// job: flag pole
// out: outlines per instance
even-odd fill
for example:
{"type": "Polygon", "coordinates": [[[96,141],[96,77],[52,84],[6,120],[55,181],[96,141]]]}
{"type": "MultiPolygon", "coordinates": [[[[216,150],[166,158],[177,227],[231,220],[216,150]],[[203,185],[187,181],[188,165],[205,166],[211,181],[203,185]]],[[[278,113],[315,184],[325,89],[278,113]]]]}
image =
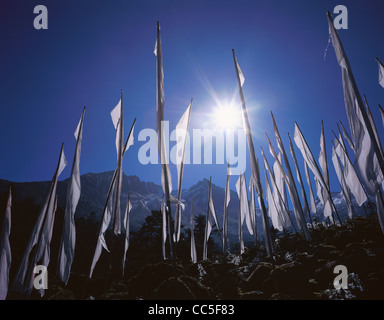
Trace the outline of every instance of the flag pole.
{"type": "Polygon", "coordinates": [[[264,202],[258,169],[258,163],[256,158],[255,153],[251,131],[246,107],[244,95],[242,89],[242,85],[239,74],[238,65],[236,58],[234,48],[232,51],[235,68],[238,84],[242,108],[242,115],[244,127],[246,133],[250,159],[251,163],[252,185],[256,190],[262,214],[263,219],[264,233],[267,253],[269,256],[273,256],[274,250],[271,236],[269,228],[269,223],[264,202]]]}
{"type": "MultiPolygon", "coordinates": [[[[60,273],[60,268],[61,254],[63,249],[64,243],[64,241],[65,223],[63,223],[62,234],[59,251],[58,260],[56,271],[57,276],[58,276],[60,281],[62,281],[60,273]]],[[[77,159],[77,152],[78,146],[81,140],[77,138],[76,141],[75,151],[71,173],[70,177],[72,177],[74,173],[75,167],[74,169],[74,165],[77,159]]],[[[84,115],[86,110],[86,106],[84,106],[81,118],[81,126],[79,129],[78,137],[82,137],[84,115]]],[[[69,270],[68,279],[65,280],[68,281],[70,276],[70,272],[73,260],[72,260],[69,266],[69,270]]],[[[67,285],[67,283],[64,284],[67,285]]],[[[75,213],[74,211],[73,214],[75,213]]],[[[75,229],[74,232],[76,231],[75,229]]]]}
{"type": "MultiPolygon", "coordinates": [[[[160,27],[159,21],[157,21],[157,30],[156,51],[155,53],[157,58],[156,61],[156,71],[157,79],[156,83],[157,97],[157,122],[158,144],[161,162],[163,157],[162,152],[163,137],[162,132],[162,126],[164,107],[164,98],[163,94],[164,90],[163,83],[162,57],[161,50],[160,27]]],[[[164,185],[165,190],[163,190],[165,194],[166,198],[166,212],[168,223],[168,230],[170,251],[170,255],[173,260],[175,267],[176,265],[175,256],[174,252],[173,235],[174,231],[173,229],[171,209],[170,194],[169,186],[168,175],[169,170],[167,170],[166,163],[161,163],[162,171],[165,180],[164,185]]]]}
{"type": "MultiPolygon", "coordinates": [[[[334,33],[336,38],[336,40],[339,44],[346,66],[347,71],[350,77],[353,90],[357,100],[357,105],[361,114],[363,118],[364,124],[368,133],[379,163],[382,172],[384,175],[384,156],[380,153],[380,149],[377,142],[371,125],[368,117],[367,112],[363,106],[362,99],[353,75],[352,72],[351,67],[345,53],[344,49],[337,32],[334,28],[333,24],[332,15],[328,10],[327,15],[330,28],[333,28],[334,33]]],[[[331,41],[334,41],[333,36],[331,41]]]]}
{"type": "MultiPolygon", "coordinates": [[[[175,228],[174,232],[175,240],[174,246],[175,244],[175,253],[177,250],[177,248],[179,240],[181,229],[180,231],[181,225],[180,227],[181,221],[181,205],[180,207],[181,196],[182,184],[184,168],[184,161],[186,149],[187,139],[187,137],[185,137],[184,145],[183,148],[183,152],[181,160],[180,169],[180,174],[178,184],[178,190],[177,199],[178,201],[176,206],[175,221],[175,228]]],[[[188,114],[186,133],[187,132],[188,132],[191,113],[191,108],[188,114]]],[[[192,97],[189,107],[192,108],[193,99],[192,97]]]]}
{"type": "MultiPolygon", "coordinates": [[[[340,223],[342,226],[342,222],[339,215],[337,210],[332,199],[331,193],[328,187],[324,181],[323,180],[324,184],[324,185],[329,197],[330,197],[330,201],[340,223]]],[[[296,121],[295,120],[295,124],[299,131],[304,141],[308,148],[311,153],[312,154],[311,150],[310,150],[307,142],[298,125],[296,121]]],[[[315,165],[317,170],[320,174],[320,177],[324,180],[324,178],[320,171],[316,162],[314,163],[315,165]]],[[[313,158],[313,155],[312,156],[313,158]]]]}
{"type": "Polygon", "coordinates": [[[289,132],[288,135],[290,143],[291,154],[294,160],[295,167],[297,171],[297,175],[299,179],[299,181],[301,188],[304,205],[305,205],[308,211],[308,215],[312,226],[314,229],[314,226],[310,212],[310,208],[308,203],[306,193],[304,188],[304,184],[302,178],[298,165],[296,156],[294,150],[291,138],[289,132]]]}
{"type": "MultiPolygon", "coordinates": [[[[29,261],[29,265],[27,269],[23,285],[23,290],[25,295],[29,298],[32,292],[32,286],[31,288],[32,283],[33,271],[37,263],[37,255],[40,250],[41,246],[41,239],[43,234],[44,228],[47,218],[47,213],[49,210],[49,204],[51,203],[53,194],[56,186],[52,184],[50,189],[48,201],[48,205],[45,211],[43,219],[36,243],[36,249],[34,252],[33,257],[31,261],[29,261]]],[[[53,180],[57,185],[58,173],[59,169],[63,151],[64,141],[61,146],[60,154],[53,180]]]]}

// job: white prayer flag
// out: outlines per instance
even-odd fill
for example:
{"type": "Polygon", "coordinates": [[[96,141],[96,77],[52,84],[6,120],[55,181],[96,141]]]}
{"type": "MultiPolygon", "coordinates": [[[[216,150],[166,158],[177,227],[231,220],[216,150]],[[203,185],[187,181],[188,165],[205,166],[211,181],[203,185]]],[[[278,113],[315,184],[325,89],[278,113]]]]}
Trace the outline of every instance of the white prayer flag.
{"type": "Polygon", "coordinates": [[[282,200],[287,207],[288,201],[285,186],[284,174],[281,169],[278,162],[282,163],[282,157],[281,152],[279,152],[278,157],[278,161],[275,161],[273,165],[273,172],[274,174],[277,187],[281,195],[282,199],[282,200]]]}
{"type": "Polygon", "coordinates": [[[124,132],[123,115],[123,111],[122,92],[121,94],[121,98],[115,108],[111,112],[111,118],[116,131],[116,137],[115,142],[117,154],[117,172],[115,188],[116,188],[114,196],[113,205],[112,217],[113,221],[113,231],[115,235],[119,235],[121,232],[121,205],[120,207],[121,199],[121,192],[122,186],[123,172],[122,161],[125,150],[123,150],[123,140],[124,132]]]}
{"type": "Polygon", "coordinates": [[[354,153],[356,153],[355,151],[355,147],[353,142],[351,138],[343,125],[341,121],[340,122],[341,126],[344,137],[345,137],[354,153]]]}
{"type": "Polygon", "coordinates": [[[329,189],[330,189],[329,180],[328,165],[327,161],[326,152],[325,139],[323,121],[322,124],[320,141],[320,147],[319,162],[323,175],[324,180],[329,189]]]}
{"type": "Polygon", "coordinates": [[[354,166],[361,179],[368,193],[372,195],[376,195],[376,191],[379,185],[382,181],[384,177],[381,168],[384,168],[384,161],[380,154],[375,154],[380,151],[375,139],[372,127],[370,123],[354,78],[352,72],[351,68],[336,30],[334,26],[331,14],[327,13],[329,27],[329,31],[338,61],[342,71],[342,82],[343,86],[346,111],[355,148],[355,162],[354,166]]]}
{"type": "Polygon", "coordinates": [[[305,140],[296,122],[295,123],[294,140],[308,166],[314,174],[315,176],[317,191],[319,197],[322,201],[324,205],[324,216],[332,218],[332,210],[331,205],[330,192],[317,164],[310,149],[305,140]]]}
{"type": "Polygon", "coordinates": [[[302,178],[298,165],[296,156],[294,150],[292,142],[290,135],[289,134],[289,139],[290,151],[292,156],[294,160],[295,170],[296,168],[297,179],[299,183],[301,188],[301,192],[304,205],[304,213],[308,213],[308,215],[310,218],[311,219],[309,206],[308,203],[306,193],[304,188],[304,184],[302,180],[302,178]]]}
{"type": "Polygon", "coordinates": [[[370,123],[373,130],[374,136],[375,138],[380,151],[380,153],[382,156],[384,155],[382,146],[377,130],[377,128],[374,121],[370,108],[365,97],[366,96],[364,96],[366,104],[367,111],[367,115],[370,123]]]}
{"type": "MultiPolygon", "coordinates": [[[[284,228],[287,228],[291,226],[289,215],[286,205],[278,187],[276,180],[276,177],[274,173],[271,169],[269,164],[265,156],[263,149],[261,149],[262,154],[264,161],[264,166],[266,177],[266,181],[268,181],[267,173],[267,170],[271,178],[272,183],[273,187],[273,193],[271,190],[271,197],[269,204],[271,207],[271,210],[269,210],[270,216],[274,227],[282,232],[284,228]],[[273,202],[271,206],[271,202],[273,202]]],[[[269,188],[271,188],[268,182],[269,188]]]]}
{"type": "Polygon", "coordinates": [[[93,272],[96,265],[100,257],[103,248],[109,252],[105,239],[104,235],[108,227],[112,217],[112,204],[113,192],[115,184],[117,172],[117,169],[116,169],[112,178],[109,188],[106,200],[104,207],[102,216],[99,228],[97,241],[95,250],[89,274],[89,278],[92,278],[93,272]]]}
{"type": "Polygon", "coordinates": [[[204,239],[203,248],[203,260],[207,260],[207,247],[210,234],[213,226],[211,221],[213,217],[213,219],[219,232],[221,237],[222,237],[220,230],[220,226],[219,226],[213,201],[212,194],[212,186],[211,181],[210,179],[209,188],[208,209],[206,221],[206,226],[204,239]]]}
{"type": "Polygon", "coordinates": [[[278,213],[274,199],[272,193],[270,185],[266,173],[265,178],[266,176],[266,195],[268,206],[268,214],[271,219],[273,227],[278,230],[283,232],[283,228],[281,222],[279,218],[278,213]]]}
{"type": "Polygon", "coordinates": [[[246,221],[246,225],[248,230],[251,235],[253,235],[253,224],[252,224],[250,215],[248,197],[245,176],[244,173],[242,179],[237,181],[236,185],[236,189],[239,197],[239,199],[241,202],[241,220],[243,224],[244,220],[246,221]],[[239,184],[241,180],[241,185],[239,185],[239,184]],[[240,191],[240,187],[241,189],[241,194],[240,191]]]}
{"type": "Polygon", "coordinates": [[[377,62],[378,62],[379,70],[379,83],[384,89],[384,66],[378,58],[376,58],[377,62]]]}
{"type": "Polygon", "coordinates": [[[314,196],[311,182],[309,173],[308,166],[305,160],[304,159],[305,173],[306,177],[310,192],[310,204],[311,212],[316,213],[317,213],[317,210],[314,196]]]}
{"type": "Polygon", "coordinates": [[[134,143],[134,132],[135,122],[133,125],[127,141],[123,154],[123,156],[134,143]]]}
{"type": "Polygon", "coordinates": [[[68,186],[64,218],[62,235],[60,249],[58,259],[58,268],[57,273],[59,277],[64,284],[67,284],[70,274],[72,264],[74,257],[76,237],[76,230],[74,217],[81,193],[80,170],[79,168],[80,160],[83,126],[83,121],[85,108],[75,132],[76,144],[75,152],[71,174],[68,186]]]}
{"type": "Polygon", "coordinates": [[[351,200],[349,190],[344,178],[344,175],[337,154],[336,154],[334,146],[333,145],[332,152],[332,160],[336,173],[337,176],[340,183],[342,193],[346,203],[349,217],[351,220],[353,217],[353,212],[351,200]]]}
{"type": "Polygon", "coordinates": [[[189,122],[192,104],[192,100],[191,102],[176,126],[176,130],[177,142],[176,147],[177,151],[176,157],[178,180],[178,193],[177,198],[178,202],[177,204],[175,217],[174,238],[174,242],[179,242],[180,237],[181,221],[181,212],[180,203],[181,199],[182,185],[184,166],[184,160],[187,142],[189,122]]]}
{"type": "Polygon", "coordinates": [[[228,162],[227,174],[226,185],[225,189],[224,204],[223,224],[223,250],[225,254],[227,247],[228,222],[228,207],[230,200],[230,167],[228,162]]]}
{"type": "Polygon", "coordinates": [[[167,225],[166,210],[164,198],[162,200],[161,210],[162,212],[162,245],[163,259],[166,260],[166,250],[165,246],[167,237],[167,229],[166,231],[167,225]]]}
{"type": "MultiPolygon", "coordinates": [[[[166,207],[170,201],[170,195],[172,191],[172,185],[171,174],[169,168],[169,164],[168,160],[166,144],[164,136],[164,104],[165,100],[164,95],[164,79],[162,55],[161,45],[160,26],[158,21],[157,26],[157,36],[154,54],[156,55],[156,93],[157,101],[156,105],[157,109],[157,128],[156,126],[158,147],[162,170],[161,175],[161,180],[163,191],[165,197],[166,207]]],[[[169,211],[172,208],[168,208],[169,211]]],[[[169,239],[170,241],[173,239],[169,239]]]]}
{"type": "Polygon", "coordinates": [[[272,257],[274,251],[271,234],[270,235],[269,224],[263,196],[263,192],[259,173],[257,159],[255,153],[250,123],[246,106],[244,95],[242,90],[242,86],[244,82],[244,76],[240,68],[236,58],[234,50],[232,50],[239,87],[239,93],[241,101],[242,110],[242,114],[244,129],[246,134],[251,166],[251,174],[250,183],[256,190],[260,207],[262,213],[263,225],[264,237],[266,246],[267,254],[272,257]]]}
{"type": "Polygon", "coordinates": [[[381,113],[381,117],[383,125],[384,127],[384,111],[382,107],[380,106],[382,105],[379,105],[380,113],[381,113]]]}
{"type": "Polygon", "coordinates": [[[197,257],[195,241],[194,234],[194,227],[193,210],[193,196],[191,193],[191,216],[190,220],[191,228],[191,259],[193,264],[197,263],[197,257]]]}
{"type": "Polygon", "coordinates": [[[330,219],[334,219],[332,217],[332,208],[330,203],[328,202],[332,201],[329,196],[328,191],[330,188],[329,180],[328,165],[326,154],[325,138],[324,134],[324,130],[323,121],[322,124],[320,142],[320,147],[319,162],[322,173],[323,178],[326,185],[326,188],[322,188],[321,191],[323,195],[322,194],[322,198],[324,201],[324,216],[326,217],[330,217],[330,219]]]}
{"type": "MultiPolygon", "coordinates": [[[[287,171],[290,177],[286,174],[273,146],[267,134],[267,139],[269,144],[269,148],[270,152],[274,158],[280,168],[280,170],[283,175],[287,185],[289,194],[293,205],[296,222],[299,229],[304,231],[305,236],[307,241],[311,241],[311,237],[308,230],[297,191],[296,187],[285,151],[284,147],[277,129],[277,127],[272,116],[273,121],[275,128],[275,134],[278,146],[284,157],[284,161],[286,164],[287,171]]],[[[280,202],[276,201],[276,206],[280,206],[280,202]]]]}
{"type": "Polygon", "coordinates": [[[125,267],[126,255],[127,252],[129,247],[129,220],[130,212],[132,208],[132,205],[130,201],[130,195],[128,195],[128,199],[125,211],[124,221],[125,233],[124,249],[122,263],[122,276],[124,276],[125,267]]]}
{"type": "Polygon", "coordinates": [[[110,113],[111,117],[115,130],[117,130],[118,124],[120,122],[121,114],[121,99],[120,99],[116,106],[113,109],[110,113]]]}
{"type": "MultiPolygon", "coordinates": [[[[307,241],[312,241],[311,236],[309,232],[299,196],[293,176],[285,149],[276,123],[273,114],[271,113],[272,120],[274,128],[275,137],[278,147],[282,154],[284,161],[287,173],[285,176],[288,189],[293,205],[294,209],[295,217],[297,224],[300,230],[303,230],[305,237],[307,241]]],[[[281,161],[278,161],[281,171],[284,172],[281,161]]],[[[269,140],[270,149],[271,148],[273,149],[272,145],[269,140]]],[[[276,156],[274,153],[275,160],[280,160],[276,156]]]]}
{"type": "Polygon", "coordinates": [[[251,222],[253,230],[253,234],[256,242],[257,240],[257,229],[256,220],[255,193],[254,189],[250,181],[249,186],[250,197],[249,206],[249,210],[251,222]]]}
{"type": "Polygon", "coordinates": [[[239,214],[238,225],[238,231],[240,247],[240,254],[243,254],[245,250],[244,246],[243,237],[243,233],[242,229],[244,220],[244,201],[242,201],[243,197],[242,192],[243,194],[242,181],[242,175],[240,175],[236,183],[236,188],[239,199],[239,211],[238,216],[239,214]]]}
{"type": "Polygon", "coordinates": [[[344,167],[344,176],[346,184],[356,199],[359,206],[360,206],[369,199],[368,198],[364,189],[348,156],[345,149],[342,145],[339,140],[335,138],[335,151],[344,167]]]}
{"type": "Polygon", "coordinates": [[[58,177],[65,167],[67,163],[64,153],[63,147],[62,143],[58,164],[47,195],[35,224],[20,265],[13,282],[12,289],[20,293],[29,295],[31,293],[33,282],[31,281],[33,269],[29,268],[30,264],[36,264],[36,253],[32,256],[30,256],[33,248],[35,245],[39,246],[41,242],[41,235],[45,219],[51,215],[54,208],[57,183],[58,177]]]}
{"type": "Polygon", "coordinates": [[[245,78],[241,69],[237,61],[236,60],[237,67],[239,74],[241,88],[244,84],[245,80],[245,78]]]}

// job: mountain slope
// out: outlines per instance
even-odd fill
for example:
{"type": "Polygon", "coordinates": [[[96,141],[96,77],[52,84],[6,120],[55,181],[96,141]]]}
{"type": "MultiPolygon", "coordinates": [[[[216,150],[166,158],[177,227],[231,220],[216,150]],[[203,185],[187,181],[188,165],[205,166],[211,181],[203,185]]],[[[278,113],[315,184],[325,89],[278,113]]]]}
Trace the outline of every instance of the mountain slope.
{"type": "MultiPolygon", "coordinates": [[[[121,202],[123,213],[129,193],[133,208],[130,215],[131,231],[138,230],[151,211],[160,209],[163,194],[161,186],[150,182],[141,181],[137,176],[129,176],[123,175],[122,198],[121,202]]],[[[82,192],[76,213],[76,217],[100,219],[113,173],[113,171],[99,173],[88,173],[81,176],[82,192]]],[[[182,191],[182,200],[185,205],[185,209],[182,213],[182,224],[189,229],[190,223],[190,207],[192,194],[193,198],[194,217],[200,214],[206,215],[208,206],[208,194],[209,180],[205,179],[182,191]]],[[[9,186],[12,185],[13,193],[13,201],[17,203],[31,198],[36,205],[41,205],[51,184],[47,181],[39,182],[26,182],[22,183],[0,180],[0,194],[6,194],[9,186]]],[[[231,199],[228,210],[228,235],[230,240],[236,242],[238,238],[238,209],[239,203],[237,193],[231,189],[231,199]]],[[[225,189],[212,184],[212,195],[219,223],[222,228],[224,199],[225,189]]],[[[340,193],[332,193],[332,197],[341,219],[346,219],[348,215],[345,203],[340,193]]],[[[59,206],[65,209],[65,201],[69,178],[58,182],[58,192],[59,206]]],[[[260,210],[257,210],[257,224],[258,238],[262,239],[262,226],[260,210]]],[[[317,199],[317,209],[319,213],[317,220],[322,222],[322,206],[317,199]]],[[[358,207],[354,200],[354,207],[357,215],[364,215],[364,209],[358,207]]],[[[249,241],[253,239],[244,226],[244,239],[249,241]]],[[[172,205],[172,214],[174,215],[176,205],[172,205]]],[[[6,204],[0,203],[0,209],[6,204]]],[[[176,197],[177,191],[171,193],[176,197]]],[[[291,218],[295,217],[291,211],[291,218]]]]}

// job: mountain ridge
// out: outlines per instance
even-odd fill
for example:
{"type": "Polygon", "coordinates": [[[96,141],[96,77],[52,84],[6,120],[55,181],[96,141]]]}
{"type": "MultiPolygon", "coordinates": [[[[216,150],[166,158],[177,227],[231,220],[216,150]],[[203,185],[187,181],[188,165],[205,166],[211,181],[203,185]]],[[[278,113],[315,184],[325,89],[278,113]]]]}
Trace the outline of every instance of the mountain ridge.
{"type": "MultiPolygon", "coordinates": [[[[144,222],[146,217],[154,210],[160,210],[163,194],[161,186],[151,182],[141,181],[137,175],[123,175],[121,209],[123,213],[129,195],[133,206],[130,217],[130,223],[132,232],[138,230],[144,222]]],[[[113,175],[113,170],[99,173],[86,173],[81,176],[81,183],[82,191],[75,217],[92,218],[100,221],[109,186],[113,175]]],[[[50,181],[16,182],[0,179],[0,193],[7,193],[10,184],[12,187],[13,202],[20,202],[32,198],[35,205],[42,205],[50,185],[50,181]]],[[[208,195],[209,179],[203,179],[188,188],[182,190],[182,200],[185,205],[185,209],[182,213],[182,224],[189,228],[190,222],[191,199],[193,194],[193,202],[194,216],[201,214],[206,215],[208,206],[208,195]]],[[[232,241],[237,241],[238,235],[238,216],[239,200],[236,192],[231,189],[230,194],[231,199],[228,208],[228,236],[232,241]]],[[[212,183],[212,195],[219,223],[222,226],[225,189],[212,183]]],[[[58,206],[64,209],[69,178],[58,182],[58,206]]],[[[345,202],[339,192],[332,192],[332,197],[342,219],[347,217],[345,202]]],[[[256,212],[258,239],[262,237],[261,211],[257,208],[256,212]]],[[[253,239],[244,226],[244,240],[250,241],[253,239]]],[[[322,212],[322,206],[317,198],[316,202],[318,212],[322,212]]],[[[355,210],[362,215],[362,211],[353,200],[355,210]]],[[[174,213],[176,205],[172,205],[172,215],[174,213]]],[[[172,195],[177,196],[177,190],[173,190],[172,195]]],[[[322,221],[320,213],[317,220],[322,221]]],[[[294,214],[290,212],[293,219],[294,214]]],[[[1,208],[4,204],[0,204],[1,208]]]]}

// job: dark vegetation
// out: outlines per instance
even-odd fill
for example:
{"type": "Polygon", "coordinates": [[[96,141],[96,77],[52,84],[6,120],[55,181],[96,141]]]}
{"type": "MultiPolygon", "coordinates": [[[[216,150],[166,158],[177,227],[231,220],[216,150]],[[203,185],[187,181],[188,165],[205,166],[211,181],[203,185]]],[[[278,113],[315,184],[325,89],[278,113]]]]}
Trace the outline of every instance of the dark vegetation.
{"type": "MultiPolygon", "coordinates": [[[[239,257],[237,244],[230,244],[230,253],[223,255],[218,235],[213,234],[208,245],[208,260],[201,262],[201,257],[205,224],[205,215],[200,214],[195,217],[195,235],[198,263],[193,265],[190,260],[190,229],[183,227],[180,241],[176,249],[177,257],[175,261],[171,259],[163,260],[162,253],[162,217],[160,211],[154,211],[147,218],[139,231],[131,233],[124,277],[121,277],[121,261],[124,235],[114,240],[108,230],[106,237],[111,253],[103,252],[91,280],[87,279],[95,245],[98,223],[95,219],[95,214],[90,214],[87,219],[81,218],[76,219],[77,238],[75,258],[69,283],[65,286],[56,280],[57,257],[63,218],[63,211],[60,207],[56,214],[56,219],[51,247],[51,260],[49,268],[49,287],[43,299],[211,299],[279,299],[384,299],[384,237],[381,231],[375,214],[346,221],[342,226],[325,227],[320,224],[310,231],[314,241],[309,243],[299,234],[283,234],[274,232],[276,253],[273,258],[267,256],[262,242],[246,244],[247,249],[243,255],[239,257]],[[332,282],[336,276],[333,272],[336,265],[345,265],[348,270],[348,290],[335,290],[332,282]]],[[[22,255],[39,212],[39,208],[31,198],[12,205],[12,229],[10,238],[12,251],[11,282],[21,260],[22,255]]],[[[7,194],[3,193],[0,197],[0,212],[4,212],[7,194]]],[[[7,299],[24,299],[10,291],[7,299]]],[[[35,292],[30,299],[40,299],[35,292]]],[[[166,247],[169,258],[169,245],[167,239],[166,247]]]]}

